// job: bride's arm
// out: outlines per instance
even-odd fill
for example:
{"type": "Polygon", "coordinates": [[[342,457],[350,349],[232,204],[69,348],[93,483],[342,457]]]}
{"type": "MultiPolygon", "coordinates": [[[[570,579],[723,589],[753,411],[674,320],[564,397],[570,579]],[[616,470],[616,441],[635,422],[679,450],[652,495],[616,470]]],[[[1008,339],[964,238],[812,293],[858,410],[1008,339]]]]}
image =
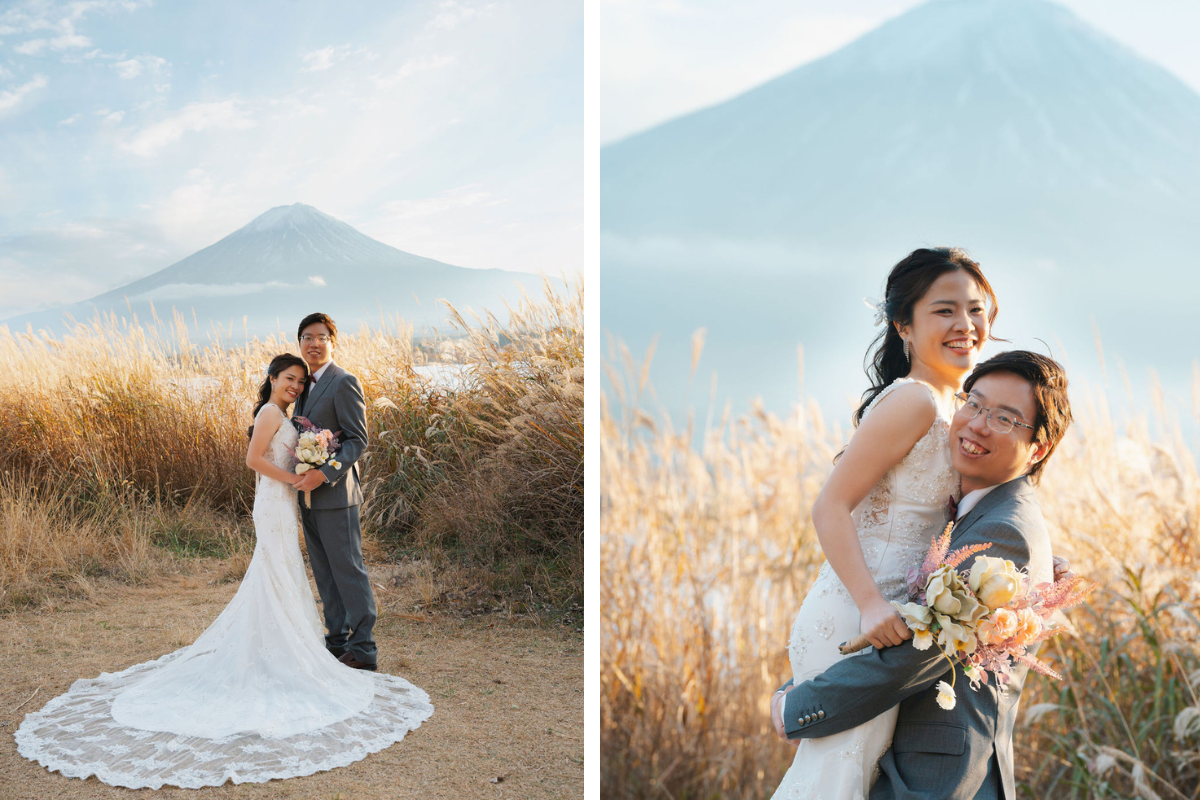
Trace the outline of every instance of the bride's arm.
{"type": "Polygon", "coordinates": [[[896,389],[867,414],[854,434],[813,506],[812,520],[824,553],[832,568],[849,592],[862,616],[862,632],[876,648],[899,644],[912,635],[895,610],[881,594],[867,565],[851,515],[854,509],[893,466],[900,462],[933,424],[937,411],[927,388],[911,383],[896,389]]]}
{"type": "Polygon", "coordinates": [[[285,419],[282,412],[260,414],[255,423],[253,433],[248,448],[245,462],[248,467],[260,474],[288,484],[294,484],[303,477],[289,472],[271,463],[265,456],[268,446],[285,419]]]}

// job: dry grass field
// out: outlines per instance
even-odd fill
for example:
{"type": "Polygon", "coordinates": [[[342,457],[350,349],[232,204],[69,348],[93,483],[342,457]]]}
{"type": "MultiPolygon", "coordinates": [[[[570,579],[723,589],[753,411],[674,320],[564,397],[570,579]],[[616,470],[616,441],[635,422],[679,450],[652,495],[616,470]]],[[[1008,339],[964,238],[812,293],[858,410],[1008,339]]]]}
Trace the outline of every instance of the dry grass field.
{"type": "MultiPolygon", "coordinates": [[[[601,655],[603,796],[613,798],[769,798],[795,752],[775,738],[767,716],[770,693],[791,674],[785,646],[791,622],[823,559],[808,512],[849,431],[809,404],[783,419],[759,410],[742,418],[722,417],[695,438],[691,420],[680,426],[642,410],[647,372],[625,352],[608,365],[616,403],[602,407],[601,655]]],[[[1061,683],[1032,675],[1022,699],[1021,722],[1015,736],[1018,783],[1027,798],[1200,798],[1200,616],[1200,483],[1194,454],[1157,402],[1154,438],[1147,416],[1117,421],[1103,402],[1078,389],[1072,395],[1077,421],[1047,467],[1039,495],[1057,553],[1068,557],[1076,571],[1102,584],[1089,603],[1069,612],[1069,628],[1042,655],[1065,676],[1061,683]]]]}
{"type": "MultiPolygon", "coordinates": [[[[244,464],[250,412],[265,365],[275,353],[298,351],[293,331],[235,346],[220,337],[201,346],[190,340],[188,328],[178,316],[173,322],[97,319],[60,338],[0,328],[0,367],[7,377],[0,387],[0,443],[0,609],[22,607],[93,577],[114,576],[133,584],[151,579],[164,553],[244,557],[252,547],[248,520],[254,477],[244,464]]],[[[359,377],[368,403],[370,448],[362,463],[365,477],[364,546],[379,558],[425,559],[473,591],[500,592],[514,601],[563,612],[582,606],[583,470],[583,284],[558,291],[547,281],[545,300],[510,308],[503,323],[495,314],[466,321],[451,307],[447,334],[413,343],[412,331],[397,321],[340,333],[334,359],[359,377]],[[418,367],[439,350],[452,353],[458,378],[448,386],[428,379],[418,367]]]]}

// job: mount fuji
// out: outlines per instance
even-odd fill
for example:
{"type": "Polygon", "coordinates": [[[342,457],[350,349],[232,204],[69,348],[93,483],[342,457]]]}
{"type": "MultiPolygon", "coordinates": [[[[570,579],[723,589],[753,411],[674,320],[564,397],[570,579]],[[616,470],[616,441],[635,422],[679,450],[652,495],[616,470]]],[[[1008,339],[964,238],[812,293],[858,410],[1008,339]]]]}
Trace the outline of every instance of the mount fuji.
{"type": "Polygon", "coordinates": [[[1191,227],[1200,215],[1200,96],[1187,85],[1086,25],[1068,10],[1043,0],[935,0],[892,20],[840,50],[722,104],[670,122],[607,147],[602,154],[602,224],[606,230],[627,235],[698,235],[840,244],[849,239],[887,243],[917,234],[1071,254],[1131,253],[1131,244],[1191,227]]]}
{"type": "Polygon", "coordinates": [[[878,296],[889,267],[917,246],[962,245],[981,263],[1001,301],[996,333],[1019,345],[1064,357],[1073,374],[1095,379],[1105,372],[1094,356],[1097,331],[1110,365],[1114,355],[1139,376],[1154,365],[1168,388],[1189,393],[1200,291],[1195,232],[1200,226],[1200,93],[1059,6],[1044,0],[932,0],[891,20],[841,49],[718,105],[679,117],[601,150],[602,325],[639,351],[660,333],[653,380],[676,411],[689,376],[691,331],[709,329],[702,368],[717,368],[726,395],[739,403],[761,394],[770,409],[785,410],[797,400],[796,346],[805,345],[805,387],[838,406],[865,387],[861,359],[874,333],[861,298],[878,296]]]}
{"type": "Polygon", "coordinates": [[[398,315],[418,327],[444,323],[447,311],[437,300],[445,299],[461,310],[501,312],[504,300],[515,301],[520,295],[519,280],[532,292],[539,290],[542,276],[494,269],[468,269],[407,253],[371,238],[309,205],[297,204],[273,208],[221,240],[157,272],[83,302],[3,320],[11,330],[39,329],[64,330],[67,315],[80,322],[101,313],[150,319],[151,307],[169,320],[172,307],[187,319],[220,324],[240,333],[245,319],[246,331],[251,336],[291,330],[291,324],[315,309],[327,312],[349,331],[362,322],[398,315]]]}

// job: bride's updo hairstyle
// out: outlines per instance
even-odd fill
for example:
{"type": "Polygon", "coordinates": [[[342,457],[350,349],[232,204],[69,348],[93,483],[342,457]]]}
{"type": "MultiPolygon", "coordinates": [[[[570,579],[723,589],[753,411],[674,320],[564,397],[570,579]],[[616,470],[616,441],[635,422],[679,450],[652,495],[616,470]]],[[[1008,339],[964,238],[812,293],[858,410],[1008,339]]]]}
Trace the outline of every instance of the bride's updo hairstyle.
{"type": "Polygon", "coordinates": [[[895,265],[888,276],[883,303],[885,320],[884,329],[871,344],[863,365],[871,384],[853,418],[856,427],[871,402],[892,382],[909,374],[911,365],[904,353],[903,342],[896,325],[911,325],[915,305],[927,293],[934,282],[944,274],[958,270],[965,272],[972,278],[987,299],[988,305],[989,339],[996,340],[989,333],[998,311],[998,304],[994,291],[983,274],[978,263],[970,259],[963,249],[939,247],[916,249],[895,265]]]}
{"type": "MultiPolygon", "coordinates": [[[[256,418],[258,413],[266,403],[270,401],[272,390],[271,379],[277,377],[281,372],[296,365],[302,368],[306,382],[309,375],[309,370],[305,361],[298,356],[288,353],[284,353],[274,357],[267,367],[265,377],[259,389],[257,402],[252,410],[252,418],[256,418]]],[[[252,437],[254,428],[253,423],[248,430],[248,437],[252,437]]]]}

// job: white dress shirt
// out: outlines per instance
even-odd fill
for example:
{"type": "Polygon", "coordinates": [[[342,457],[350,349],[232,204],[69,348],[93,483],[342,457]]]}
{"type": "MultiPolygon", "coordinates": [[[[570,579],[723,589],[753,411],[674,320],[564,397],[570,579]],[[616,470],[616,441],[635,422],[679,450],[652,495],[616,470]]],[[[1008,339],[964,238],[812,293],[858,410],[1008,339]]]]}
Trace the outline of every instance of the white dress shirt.
{"type": "Polygon", "coordinates": [[[982,498],[995,489],[998,485],[988,487],[971,491],[962,497],[958,504],[957,509],[956,521],[962,519],[982,498]]]}
{"type": "Polygon", "coordinates": [[[331,360],[324,365],[314,373],[311,374],[311,380],[318,381],[321,377],[334,362],[331,360]]]}

